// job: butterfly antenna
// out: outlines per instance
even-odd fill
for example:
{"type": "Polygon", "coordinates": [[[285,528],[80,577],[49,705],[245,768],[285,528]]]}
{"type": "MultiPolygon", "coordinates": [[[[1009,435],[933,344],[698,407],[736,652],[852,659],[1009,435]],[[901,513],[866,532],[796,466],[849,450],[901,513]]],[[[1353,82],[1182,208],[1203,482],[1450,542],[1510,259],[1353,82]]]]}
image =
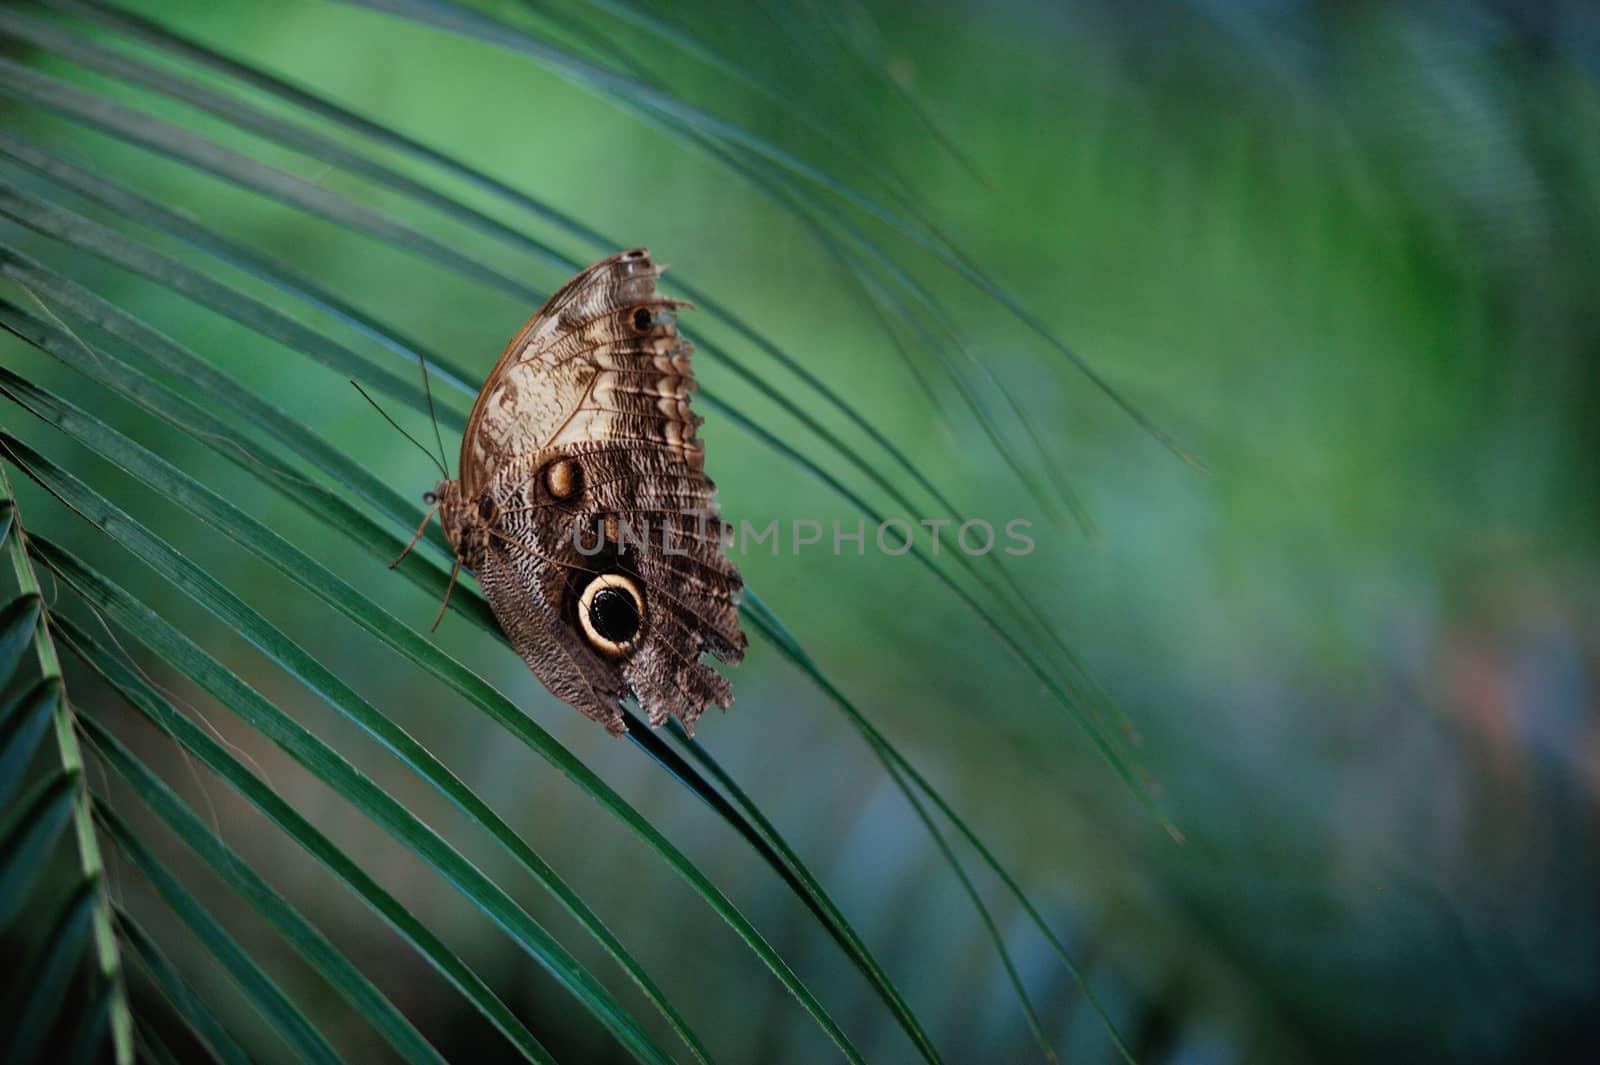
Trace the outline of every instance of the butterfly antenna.
{"type": "Polygon", "coordinates": [[[448,456],[443,443],[438,421],[435,410],[434,400],[431,389],[431,381],[425,357],[419,351],[418,360],[427,405],[439,452],[441,468],[445,471],[444,476],[449,480],[448,467],[448,456]]]}
{"type": "MultiPolygon", "coordinates": [[[[397,423],[367,392],[359,383],[352,378],[349,383],[361,394],[388,423],[428,457],[435,465],[445,479],[449,479],[448,470],[443,462],[406,430],[397,423]]],[[[433,411],[432,399],[430,394],[427,400],[431,416],[433,411]]],[[[433,425],[436,433],[439,433],[436,418],[433,425]]],[[[441,453],[443,449],[441,437],[440,445],[441,453]]]]}
{"type": "Polygon", "coordinates": [[[444,600],[441,604],[429,632],[436,631],[442,619],[453,593],[461,567],[461,561],[458,557],[452,569],[444,600]]]}

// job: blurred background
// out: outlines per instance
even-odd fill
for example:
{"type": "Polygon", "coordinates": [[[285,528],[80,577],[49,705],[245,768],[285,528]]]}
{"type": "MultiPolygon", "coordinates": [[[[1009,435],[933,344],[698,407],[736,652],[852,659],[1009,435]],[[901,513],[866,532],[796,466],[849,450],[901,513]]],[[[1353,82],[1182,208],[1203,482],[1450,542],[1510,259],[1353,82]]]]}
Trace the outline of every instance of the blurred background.
{"type": "MultiPolygon", "coordinates": [[[[407,135],[661,261],[846,399],[967,517],[1032,521],[1033,553],[976,562],[1016,583],[1026,609],[1009,613],[947,553],[939,562],[999,624],[993,626],[912,556],[743,553],[745,579],[834,683],[951,802],[1041,909],[1140,1061],[1592,1061],[1600,1051],[1600,716],[1600,416],[1600,17],[1581,3],[1060,2],[506,3],[474,8],[744,130],[943,237],[1209,472],[1167,448],[1017,315],[932,249],[825,184],[777,182],[522,53],[355,4],[134,4],[165,26],[407,135]],[[1087,714],[1186,842],[1175,840],[1001,635],[1046,649],[1053,630],[1107,698],[1087,714]],[[858,234],[887,250],[876,266],[842,254],[858,234]]],[[[495,726],[303,592],[8,403],[6,429],[95,483],[289,632],[468,781],[602,913],[726,1062],[812,1062],[838,1053],[743,944],[639,841],[495,726]]],[[[696,735],[783,832],[851,918],[951,1063],[1042,1060],[1000,955],[938,847],[826,694],[764,641],[754,640],[729,713],[704,720],[696,735]]],[[[532,308],[525,299],[96,130],[7,89],[2,127],[286,263],[480,379],[532,308]]],[[[710,472],[730,521],[855,523],[865,512],[796,459],[809,460],[888,518],[949,515],[863,429],[704,305],[681,323],[815,419],[798,420],[720,357],[697,355],[710,472]],[[816,434],[819,426],[907,496],[898,500],[816,434]]],[[[869,1061],[914,1061],[906,1036],[793,896],[706,808],[647,760],[549,696],[512,655],[455,616],[436,635],[640,809],[732,896],[822,998],[869,1061]]],[[[1,238],[171,335],[415,500],[434,470],[330,369],[8,215],[1,238]]],[[[129,653],[485,975],[562,1061],[621,1061],[621,1051],[479,913],[255,733],[127,643],[129,653]]],[[[70,669],[68,684],[399,1003],[447,1057],[509,1053],[403,944],[227,789],[70,669]]],[[[25,522],[93,558],[482,863],[588,964],[605,962],[567,917],[370,739],[13,470],[25,522]]],[[[405,225],[542,293],[571,275],[313,152],[286,147],[52,47],[30,22],[6,22],[2,87],[35,70],[193,132],[405,225]]],[[[255,514],[415,628],[425,628],[437,603],[180,433],[7,336],[3,364],[93,411],[255,514]]],[[[469,182],[99,23],[22,4],[13,10],[352,147],[585,263],[604,252],[469,182]]],[[[968,861],[1051,1045],[1065,1062],[1116,1060],[1105,1026],[1011,896],[968,861]]],[[[179,846],[160,850],[356,1061],[389,1054],[179,846]]],[[[172,238],[77,199],[7,156],[4,181],[96,219],[331,333],[411,379],[403,358],[172,238]]],[[[285,1054],[134,875],[114,885],[264,1059],[285,1054]]],[[[464,412],[472,392],[440,386],[441,402],[464,412]]],[[[419,436],[426,418],[389,406],[419,436]]]]}

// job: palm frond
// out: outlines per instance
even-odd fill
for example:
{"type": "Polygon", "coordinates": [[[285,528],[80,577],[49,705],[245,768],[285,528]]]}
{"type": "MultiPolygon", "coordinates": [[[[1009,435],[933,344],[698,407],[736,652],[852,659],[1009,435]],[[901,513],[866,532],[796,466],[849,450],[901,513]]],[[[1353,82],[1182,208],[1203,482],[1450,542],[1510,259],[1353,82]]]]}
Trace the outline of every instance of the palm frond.
{"type": "MultiPolygon", "coordinates": [[[[246,500],[274,499],[360,557],[386,560],[398,551],[418,512],[361,458],[317,432],[270,396],[217,367],[209,349],[159,327],[129,291],[181,298],[180,328],[218,321],[316,374],[349,377],[457,431],[477,374],[303,268],[55,147],[34,126],[0,134],[0,217],[8,221],[0,268],[18,294],[0,301],[3,328],[47,358],[0,368],[0,394],[35,422],[0,427],[0,460],[28,477],[72,532],[13,540],[18,575],[44,565],[73,603],[142,649],[132,662],[62,610],[43,611],[35,578],[0,618],[0,664],[55,638],[134,713],[222,781],[373,913],[527,1061],[556,1057],[488,976],[140,671],[136,660],[156,662],[224,708],[403,848],[538,964],[632,1060],[671,1061],[662,1026],[699,1061],[712,1061],[713,1045],[588,901],[467,781],[179,538],[117,499],[126,486],[267,569],[395,663],[417,671],[572,785],[708,908],[848,1061],[866,1057],[819,985],[655,819],[524,713],[495,683],[413,629],[340,571],[249,511],[246,500]],[[584,935],[581,952],[563,946],[538,914],[394,792],[288,712],[267,682],[235,668],[176,623],[173,591],[250,645],[261,661],[381,747],[474,827],[473,847],[535,882],[584,935]],[[154,425],[185,454],[229,462],[240,494],[220,492],[141,441],[154,425]],[[410,375],[419,363],[451,391],[439,404],[410,375]],[[124,551],[153,571],[123,582],[124,551]],[[64,397],[85,380],[96,389],[82,406],[64,397]],[[82,547],[83,523],[103,534],[82,547]],[[606,982],[620,973],[628,1000],[606,982]]],[[[619,244],[530,194],[326,97],[133,12],[94,0],[50,0],[51,16],[5,10],[0,32],[37,52],[0,62],[0,95],[83,136],[84,130],[401,252],[425,269],[526,305],[541,298],[525,271],[476,250],[477,238],[565,274],[582,260],[432,182],[434,170],[591,248],[619,244]],[[292,152],[394,198],[394,212],[254,157],[260,144],[292,152]],[[104,83],[133,86],[163,103],[139,108],[104,83]],[[470,241],[435,235],[438,222],[470,241]]],[[[773,140],[691,103],[649,72],[586,57],[531,28],[446,0],[362,1],[546,64],[742,177],[815,240],[892,335],[912,338],[907,358],[931,390],[950,386],[1032,498],[1078,509],[1025,406],[961,338],[954,316],[879,230],[962,278],[1073,361],[1078,356],[922,217],[923,207],[884,159],[852,159],[880,188],[871,193],[773,140]]],[[[401,1059],[439,1060],[441,1046],[315,926],[314,919],[205,822],[152,758],[99,714],[80,725],[93,751],[143,813],[96,808],[78,760],[28,799],[16,870],[41,868],[30,832],[52,841],[64,808],[87,839],[108,838],[298,1057],[338,1061],[342,1049],[313,1023],[299,987],[281,986],[150,843],[159,822],[401,1059]]],[[[953,491],[843,390],[696,285],[677,285],[730,341],[699,345],[758,408],[712,391],[701,398],[723,419],[877,523],[928,500],[960,523],[953,491]]],[[[922,1060],[941,1061],[935,1035],[824,883],[731,771],[688,735],[656,736],[630,717],[635,743],[749,849],[807,915],[922,1060]]],[[[744,615],[859,732],[980,921],[1040,1054],[1053,1060],[1052,1040],[1007,936],[938,818],[974,849],[1086,993],[1088,985],[1043,914],[968,825],[752,593],[744,615]]],[[[1130,792],[1171,831],[1130,753],[1101,715],[1113,709],[1041,609],[1002,563],[912,545],[911,556],[1078,724],[1130,792]]],[[[53,946],[71,942],[88,914],[104,979],[86,996],[81,1041],[108,1030],[123,1061],[137,1039],[155,1058],[171,1054],[153,1025],[134,1025],[120,980],[120,943],[198,1043],[226,1061],[245,1055],[243,1040],[133,918],[96,889],[58,916],[53,946]]],[[[0,728],[0,767],[37,758],[44,722],[67,714],[58,665],[35,685],[14,684],[0,728]]],[[[666,21],[622,3],[601,5],[840,142],[833,128],[666,21]]],[[[444,591],[446,546],[436,531],[398,570],[418,590],[444,591]]],[[[498,640],[498,628],[482,597],[467,589],[452,609],[498,640]]],[[[1088,994],[1118,1056],[1134,1059],[1106,1007],[1088,994]]],[[[1085,365],[1092,380],[1174,448],[1085,365]]]]}
{"type": "Polygon", "coordinates": [[[6,470],[0,469],[0,545],[10,560],[19,592],[2,614],[7,623],[0,649],[0,691],[12,690],[0,722],[0,765],[7,769],[6,788],[21,780],[27,764],[43,756],[36,749],[48,724],[55,737],[54,759],[42,779],[10,808],[0,845],[0,930],[8,930],[31,899],[36,882],[70,821],[74,863],[54,916],[15,975],[18,991],[6,1004],[7,1059],[27,1062],[42,1049],[53,1028],[63,999],[87,955],[92,955],[92,989],[118,1065],[133,1061],[131,1018],[123,982],[121,951],[114,934],[100,846],[75,718],[65,694],[59,656],[44,622],[42,593],[6,470]],[[36,680],[25,680],[24,662],[35,659],[36,680]]]}

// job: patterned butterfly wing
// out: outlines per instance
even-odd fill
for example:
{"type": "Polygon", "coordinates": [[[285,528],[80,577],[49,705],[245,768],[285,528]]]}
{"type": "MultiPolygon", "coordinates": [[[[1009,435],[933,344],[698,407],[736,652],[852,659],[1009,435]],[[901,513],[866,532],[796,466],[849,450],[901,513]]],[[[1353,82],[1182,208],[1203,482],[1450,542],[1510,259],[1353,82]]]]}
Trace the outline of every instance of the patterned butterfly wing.
{"type": "Polygon", "coordinates": [[[691,345],[676,331],[675,302],[662,297],[655,284],[660,271],[643,249],[612,256],[585,271],[552,297],[514,339],[484,385],[463,436],[460,483],[445,524],[516,649],[550,690],[617,734],[625,731],[618,700],[632,691],[654,727],[676,714],[690,730],[707,705],[730,706],[733,695],[726,679],[699,660],[703,650],[737,663],[746,645],[735,610],[742,579],[724,551],[725,525],[717,514],[688,397],[696,388],[690,368],[691,345]]]}

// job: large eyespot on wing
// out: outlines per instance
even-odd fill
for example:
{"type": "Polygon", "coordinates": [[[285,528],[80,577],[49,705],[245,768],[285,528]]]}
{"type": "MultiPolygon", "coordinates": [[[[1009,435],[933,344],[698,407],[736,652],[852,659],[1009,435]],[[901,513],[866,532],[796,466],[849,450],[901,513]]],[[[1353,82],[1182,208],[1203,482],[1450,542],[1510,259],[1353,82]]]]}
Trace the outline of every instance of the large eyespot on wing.
{"type": "Polygon", "coordinates": [[[615,254],[584,270],[547,301],[513,338],[481,388],[463,437],[459,469],[464,496],[473,498],[503,470],[521,465],[560,439],[591,438],[608,431],[625,433],[636,427],[626,421],[612,429],[603,399],[593,400],[606,382],[596,379],[602,370],[628,375],[689,377],[687,351],[683,351],[670,315],[676,304],[663,298],[655,286],[661,270],[642,248],[615,254]],[[638,310],[648,314],[635,322],[638,310]]]}
{"type": "Polygon", "coordinates": [[[559,607],[567,579],[565,571],[517,544],[522,529],[506,534],[514,543],[497,538],[482,555],[476,577],[507,638],[534,674],[555,695],[619,736],[627,732],[619,704],[628,689],[618,670],[575,644],[559,607]]]}
{"type": "Polygon", "coordinates": [[[598,573],[591,577],[579,592],[576,609],[578,620],[589,646],[607,656],[624,656],[634,647],[644,628],[646,608],[643,594],[637,582],[622,573],[598,573]]]}

